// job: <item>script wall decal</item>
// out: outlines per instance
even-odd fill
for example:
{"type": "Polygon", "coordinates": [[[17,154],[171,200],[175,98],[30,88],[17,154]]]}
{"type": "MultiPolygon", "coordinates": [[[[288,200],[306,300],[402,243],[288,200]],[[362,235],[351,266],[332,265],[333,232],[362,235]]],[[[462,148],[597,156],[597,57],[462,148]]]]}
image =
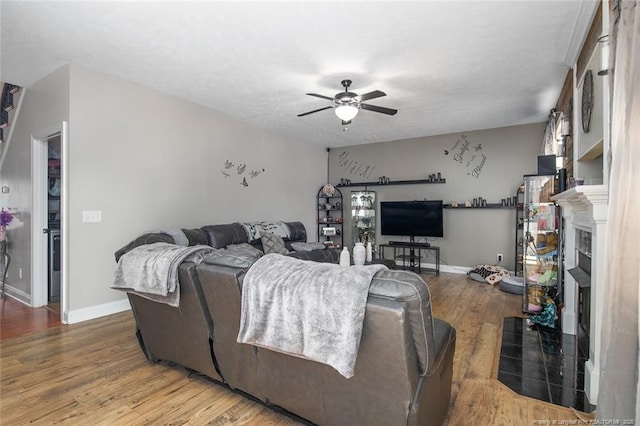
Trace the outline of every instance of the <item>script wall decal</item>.
{"type": "Polygon", "coordinates": [[[452,148],[448,150],[444,150],[444,156],[448,157],[465,169],[467,176],[478,179],[481,175],[487,161],[487,155],[482,152],[483,149],[482,144],[472,145],[466,135],[461,135],[455,143],[452,148]]]}
{"type": "Polygon", "coordinates": [[[370,164],[366,164],[360,161],[351,158],[351,154],[347,151],[342,151],[338,156],[337,161],[340,168],[352,176],[357,176],[363,178],[370,178],[372,174],[376,167],[370,164]]]}

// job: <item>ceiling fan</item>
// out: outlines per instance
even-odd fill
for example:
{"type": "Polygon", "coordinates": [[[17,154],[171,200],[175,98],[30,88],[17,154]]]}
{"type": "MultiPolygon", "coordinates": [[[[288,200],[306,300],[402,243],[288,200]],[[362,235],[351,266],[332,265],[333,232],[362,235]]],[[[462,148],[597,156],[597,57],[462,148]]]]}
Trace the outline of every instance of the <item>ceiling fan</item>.
{"type": "Polygon", "coordinates": [[[313,93],[307,93],[307,95],[325,99],[333,102],[333,105],[321,108],[297,115],[300,117],[328,109],[334,108],[336,114],[342,121],[342,125],[350,124],[352,119],[357,115],[360,109],[391,115],[395,115],[398,110],[362,103],[368,100],[386,96],[384,92],[377,90],[360,95],[349,91],[352,80],[341,80],[342,85],[346,91],[337,93],[334,98],[313,93]]]}

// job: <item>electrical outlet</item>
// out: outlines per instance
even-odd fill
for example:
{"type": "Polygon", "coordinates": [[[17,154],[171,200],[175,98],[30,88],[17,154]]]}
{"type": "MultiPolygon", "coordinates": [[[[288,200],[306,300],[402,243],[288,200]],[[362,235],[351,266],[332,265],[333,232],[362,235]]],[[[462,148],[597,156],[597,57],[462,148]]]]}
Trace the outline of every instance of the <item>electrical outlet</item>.
{"type": "Polygon", "coordinates": [[[502,262],[503,260],[503,254],[499,253],[497,255],[497,262],[502,262]]]}
{"type": "Polygon", "coordinates": [[[18,279],[22,279],[23,275],[22,270],[22,268],[18,268],[18,279]]]}
{"type": "Polygon", "coordinates": [[[102,220],[102,211],[97,211],[93,210],[89,211],[85,209],[82,213],[82,219],[83,223],[94,223],[101,222],[102,220]]]}

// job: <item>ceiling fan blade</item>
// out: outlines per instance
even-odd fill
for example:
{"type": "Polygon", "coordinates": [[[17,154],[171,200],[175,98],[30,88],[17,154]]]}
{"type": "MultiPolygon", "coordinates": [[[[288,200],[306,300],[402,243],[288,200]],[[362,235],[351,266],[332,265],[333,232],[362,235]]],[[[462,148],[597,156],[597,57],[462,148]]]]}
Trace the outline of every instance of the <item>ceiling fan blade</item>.
{"type": "Polygon", "coordinates": [[[332,109],[334,107],[332,106],[328,106],[326,107],[325,107],[310,111],[305,113],[299,114],[296,116],[300,117],[304,116],[317,112],[328,109],[332,109]]]}
{"type": "Polygon", "coordinates": [[[360,101],[364,101],[381,97],[386,96],[386,93],[383,92],[378,90],[374,90],[376,91],[369,92],[362,95],[357,96],[356,98],[360,101]]]}
{"type": "Polygon", "coordinates": [[[312,93],[307,93],[307,95],[316,97],[332,101],[334,100],[334,98],[325,96],[323,95],[312,93]]]}
{"type": "Polygon", "coordinates": [[[395,115],[398,111],[399,110],[377,106],[365,104],[360,104],[361,108],[367,110],[385,114],[390,115],[395,115]]]}
{"type": "Polygon", "coordinates": [[[347,121],[342,120],[342,125],[345,126],[351,124],[352,121],[351,120],[347,121]]]}

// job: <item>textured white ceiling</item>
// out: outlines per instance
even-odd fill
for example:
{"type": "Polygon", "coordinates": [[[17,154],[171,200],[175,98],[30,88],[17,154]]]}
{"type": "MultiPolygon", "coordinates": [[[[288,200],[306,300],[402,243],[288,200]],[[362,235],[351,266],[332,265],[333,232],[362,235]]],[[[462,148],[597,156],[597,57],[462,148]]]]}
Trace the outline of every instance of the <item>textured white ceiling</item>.
{"type": "Polygon", "coordinates": [[[331,147],[450,133],[544,121],[558,96],[568,68],[575,58],[598,2],[589,1],[539,1],[307,2],[179,2],[19,2],[3,0],[1,6],[1,80],[27,87],[65,63],[75,63],[118,76],[227,113],[254,126],[319,145],[331,147]],[[295,115],[331,104],[327,101],[304,95],[309,91],[333,97],[341,89],[340,80],[353,79],[352,91],[359,93],[382,89],[388,96],[367,102],[400,110],[394,117],[363,110],[345,132],[331,109],[300,118],[295,115]]]}

